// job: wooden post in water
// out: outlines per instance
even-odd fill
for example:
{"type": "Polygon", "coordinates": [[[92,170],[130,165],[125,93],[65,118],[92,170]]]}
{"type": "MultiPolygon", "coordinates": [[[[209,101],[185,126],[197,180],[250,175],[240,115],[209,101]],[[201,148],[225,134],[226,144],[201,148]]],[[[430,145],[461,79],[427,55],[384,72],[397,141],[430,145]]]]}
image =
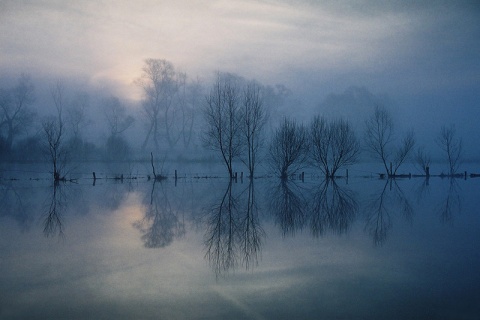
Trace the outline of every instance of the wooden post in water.
{"type": "Polygon", "coordinates": [[[467,178],[467,171],[465,171],[464,174],[464,180],[468,179],[467,178]]]}
{"type": "Polygon", "coordinates": [[[426,168],[426,177],[428,178],[430,175],[430,169],[428,165],[426,168]]]}

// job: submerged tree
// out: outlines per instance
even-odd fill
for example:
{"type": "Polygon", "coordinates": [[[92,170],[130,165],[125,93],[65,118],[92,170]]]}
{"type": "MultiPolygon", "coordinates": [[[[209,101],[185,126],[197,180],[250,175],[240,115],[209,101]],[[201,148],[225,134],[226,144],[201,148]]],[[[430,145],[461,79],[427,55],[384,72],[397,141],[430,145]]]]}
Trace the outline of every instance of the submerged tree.
{"type": "Polygon", "coordinates": [[[295,120],[284,118],[284,120],[279,128],[275,132],[272,138],[269,149],[269,160],[273,170],[279,173],[281,179],[287,179],[289,175],[294,173],[302,168],[306,163],[308,152],[308,138],[305,126],[297,124],[295,120]]]}
{"type": "Polygon", "coordinates": [[[328,122],[324,117],[316,116],[310,126],[310,136],[311,142],[310,155],[315,164],[320,167],[323,173],[328,177],[334,177],[339,168],[355,163],[360,152],[360,145],[355,135],[353,130],[348,121],[341,119],[334,121],[328,122]]]}
{"type": "Polygon", "coordinates": [[[402,140],[401,145],[395,146],[394,128],[393,121],[389,112],[384,107],[376,106],[374,113],[366,122],[365,141],[367,149],[376,157],[381,160],[388,176],[395,176],[399,167],[406,161],[415,144],[415,140],[413,132],[408,132],[402,140]]]}
{"type": "Polygon", "coordinates": [[[456,137],[456,130],[454,124],[448,127],[444,125],[441,129],[439,135],[436,140],[438,145],[444,153],[449,167],[449,175],[451,176],[455,175],[458,169],[461,162],[462,154],[462,139],[456,137]]]}
{"type": "Polygon", "coordinates": [[[203,138],[205,147],[209,148],[220,153],[222,159],[227,168],[230,177],[233,177],[233,160],[241,154],[241,142],[239,138],[240,131],[239,110],[239,102],[240,97],[237,83],[240,79],[230,74],[224,74],[218,73],[216,80],[209,94],[206,98],[206,103],[203,111],[206,127],[203,138]]]}
{"type": "Polygon", "coordinates": [[[65,122],[63,118],[63,111],[65,104],[64,87],[57,81],[56,85],[51,88],[51,94],[56,110],[56,116],[50,116],[43,121],[42,126],[46,144],[46,149],[53,166],[53,173],[54,181],[58,181],[64,178],[62,174],[67,161],[67,151],[64,144],[65,132],[65,122]]]}
{"type": "Polygon", "coordinates": [[[244,149],[242,153],[242,161],[248,168],[250,178],[253,178],[256,165],[258,161],[258,154],[263,142],[263,128],[267,119],[266,111],[263,103],[263,99],[260,85],[253,81],[252,81],[244,85],[243,96],[243,101],[240,112],[241,116],[240,125],[240,130],[242,134],[244,149]]]}
{"type": "Polygon", "coordinates": [[[429,169],[431,162],[431,157],[429,153],[425,151],[425,147],[419,147],[415,155],[415,162],[418,167],[428,176],[429,174],[429,169]]]}

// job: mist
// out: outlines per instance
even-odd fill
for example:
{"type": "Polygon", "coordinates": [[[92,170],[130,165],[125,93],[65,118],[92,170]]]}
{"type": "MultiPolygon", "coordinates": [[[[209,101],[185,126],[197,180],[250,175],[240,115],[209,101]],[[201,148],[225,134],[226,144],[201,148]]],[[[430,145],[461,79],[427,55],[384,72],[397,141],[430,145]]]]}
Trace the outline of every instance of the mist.
{"type": "MultiPolygon", "coordinates": [[[[163,59],[169,62],[190,81],[198,81],[203,91],[196,97],[195,132],[198,139],[202,130],[201,108],[217,71],[234,74],[245,79],[254,80],[269,88],[281,85],[288,94],[269,106],[270,118],[268,126],[270,133],[285,115],[307,124],[317,113],[332,118],[343,117],[352,122],[359,138],[363,135],[364,123],[377,104],[391,110],[397,132],[415,131],[418,145],[424,145],[436,154],[435,139],[442,125],[453,125],[463,140],[466,160],[479,159],[480,153],[474,142],[480,134],[476,121],[479,115],[479,66],[476,62],[479,45],[480,28],[478,24],[479,6],[472,2],[440,2],[418,5],[396,3],[381,5],[366,1],[360,6],[348,3],[323,2],[319,4],[306,1],[293,4],[287,1],[263,2],[216,1],[200,6],[182,2],[158,4],[147,0],[134,5],[123,3],[114,7],[107,4],[60,4],[54,1],[28,2],[5,2],[1,5],[0,24],[2,29],[0,55],[0,87],[6,92],[14,86],[21,74],[29,74],[34,88],[35,99],[30,107],[38,117],[16,135],[15,142],[38,133],[41,118],[54,113],[50,89],[58,81],[62,84],[69,104],[74,103],[75,96],[82,92],[89,96],[89,106],[85,110],[88,123],[82,134],[87,141],[102,149],[108,139],[104,106],[106,98],[116,97],[136,121],[125,131],[128,144],[136,151],[145,139],[147,123],[142,115],[142,91],[138,83],[146,58],[163,59]]],[[[161,148],[164,153],[190,153],[185,148],[162,141],[161,148]]],[[[193,141],[188,147],[198,156],[203,149],[200,141],[193,141]]],[[[3,121],[2,138],[6,135],[3,121]]]]}

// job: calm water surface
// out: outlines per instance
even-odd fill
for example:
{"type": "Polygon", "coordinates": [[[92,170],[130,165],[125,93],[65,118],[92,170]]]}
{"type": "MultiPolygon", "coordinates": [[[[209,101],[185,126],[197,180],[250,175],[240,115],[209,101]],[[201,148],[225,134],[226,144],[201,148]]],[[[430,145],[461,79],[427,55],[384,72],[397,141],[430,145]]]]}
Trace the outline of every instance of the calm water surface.
{"type": "Polygon", "coordinates": [[[480,179],[401,179],[390,181],[361,177],[326,182],[308,177],[305,181],[281,182],[273,178],[230,183],[224,179],[205,179],[185,178],[154,183],[145,179],[119,181],[82,179],[54,187],[46,180],[1,180],[0,243],[0,319],[86,319],[435,319],[478,319],[480,315],[480,198],[480,179]]]}

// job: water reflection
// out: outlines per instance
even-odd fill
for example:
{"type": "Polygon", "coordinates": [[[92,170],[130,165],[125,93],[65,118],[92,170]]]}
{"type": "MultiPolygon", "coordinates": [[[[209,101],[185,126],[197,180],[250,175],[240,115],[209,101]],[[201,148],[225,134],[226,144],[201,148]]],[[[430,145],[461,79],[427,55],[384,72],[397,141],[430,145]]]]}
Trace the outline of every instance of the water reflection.
{"type": "Polygon", "coordinates": [[[236,268],[239,263],[247,269],[258,263],[258,258],[265,233],[260,224],[259,217],[259,209],[255,193],[254,182],[250,181],[248,187],[238,194],[234,194],[231,180],[227,186],[225,191],[220,199],[211,205],[207,211],[205,220],[206,228],[204,239],[204,243],[206,248],[206,257],[217,276],[227,272],[236,268]]]}
{"type": "Polygon", "coordinates": [[[0,184],[0,201],[1,205],[0,216],[4,216],[9,217],[15,220],[23,231],[27,231],[34,220],[32,205],[36,198],[35,195],[28,191],[33,191],[25,188],[18,188],[13,180],[0,184]]]}
{"type": "Polygon", "coordinates": [[[409,200],[395,179],[387,179],[380,193],[372,197],[366,206],[366,224],[365,228],[373,239],[375,245],[383,245],[386,241],[388,232],[392,225],[391,220],[391,215],[398,212],[402,213],[406,220],[412,221],[414,210],[409,200]]]}
{"type": "Polygon", "coordinates": [[[460,195],[460,186],[455,178],[449,178],[449,185],[446,196],[442,202],[438,206],[437,212],[439,212],[441,219],[444,223],[449,223],[453,222],[453,217],[461,212],[462,203],[460,195]]]}
{"type": "Polygon", "coordinates": [[[427,177],[419,184],[419,186],[415,188],[416,202],[419,203],[423,202],[426,197],[430,194],[430,179],[431,178],[427,177]]]}
{"type": "Polygon", "coordinates": [[[142,234],[141,238],[146,248],[161,248],[170,245],[175,238],[182,238],[185,234],[185,222],[181,219],[176,207],[171,204],[167,191],[167,187],[161,181],[156,189],[157,182],[154,182],[149,196],[145,197],[144,202],[146,206],[146,210],[143,219],[137,221],[133,224],[142,234]]]}
{"type": "Polygon", "coordinates": [[[261,223],[269,223],[268,219],[260,219],[260,213],[267,213],[272,218],[284,237],[292,236],[307,227],[313,237],[322,237],[329,232],[339,235],[349,232],[356,219],[360,206],[366,217],[364,229],[376,245],[385,245],[395,217],[401,217],[405,220],[413,223],[414,209],[408,196],[414,199],[417,206],[424,204],[445,222],[453,222],[453,217],[461,212],[462,206],[461,190],[458,179],[450,179],[446,193],[437,192],[438,179],[431,185],[428,180],[387,180],[361,181],[357,186],[340,186],[336,180],[328,179],[314,184],[285,180],[256,180],[261,188],[266,188],[265,197],[259,197],[253,181],[246,185],[229,182],[215,200],[209,204],[206,215],[197,214],[199,209],[206,207],[205,201],[218,186],[216,181],[206,187],[201,184],[189,185],[185,183],[179,187],[167,182],[140,185],[132,182],[122,183],[112,180],[93,187],[88,187],[71,184],[57,184],[48,187],[47,196],[44,188],[21,187],[17,182],[5,181],[0,186],[2,208],[0,215],[16,221],[24,231],[40,216],[45,237],[64,236],[64,218],[66,211],[89,212],[89,207],[93,206],[115,210],[121,209],[127,194],[137,189],[148,188],[141,204],[145,209],[143,216],[132,224],[139,231],[145,248],[160,248],[168,246],[176,239],[182,238],[187,233],[185,218],[204,235],[205,256],[217,274],[233,269],[241,265],[248,269],[258,263],[258,257],[266,236],[261,223]],[[368,183],[379,189],[367,197],[362,191],[368,188],[368,183]],[[90,190],[86,199],[79,197],[84,190],[90,190]],[[68,197],[66,193],[75,188],[75,197],[68,197]],[[420,186],[415,186],[415,181],[422,182],[420,186]],[[39,208],[44,198],[44,207],[39,208]]]}
{"type": "Polygon", "coordinates": [[[301,230],[305,226],[307,219],[307,209],[308,211],[307,201],[304,196],[307,193],[304,187],[301,186],[294,181],[281,179],[278,184],[268,188],[267,197],[269,204],[269,209],[271,213],[275,218],[276,222],[280,227],[284,236],[289,235],[294,235],[297,230],[301,230]]]}
{"type": "Polygon", "coordinates": [[[312,188],[312,197],[309,202],[311,203],[310,216],[310,225],[313,236],[318,237],[323,235],[328,229],[335,233],[340,234],[347,233],[356,216],[358,209],[358,204],[354,194],[351,190],[344,187],[339,186],[334,179],[327,179],[322,181],[320,185],[312,188]]]}
{"type": "Polygon", "coordinates": [[[45,217],[43,223],[44,228],[43,232],[46,237],[56,236],[57,235],[60,237],[64,237],[62,217],[65,212],[67,205],[67,197],[62,186],[57,182],[53,186],[51,196],[48,203],[48,209],[46,210],[45,217]]]}

